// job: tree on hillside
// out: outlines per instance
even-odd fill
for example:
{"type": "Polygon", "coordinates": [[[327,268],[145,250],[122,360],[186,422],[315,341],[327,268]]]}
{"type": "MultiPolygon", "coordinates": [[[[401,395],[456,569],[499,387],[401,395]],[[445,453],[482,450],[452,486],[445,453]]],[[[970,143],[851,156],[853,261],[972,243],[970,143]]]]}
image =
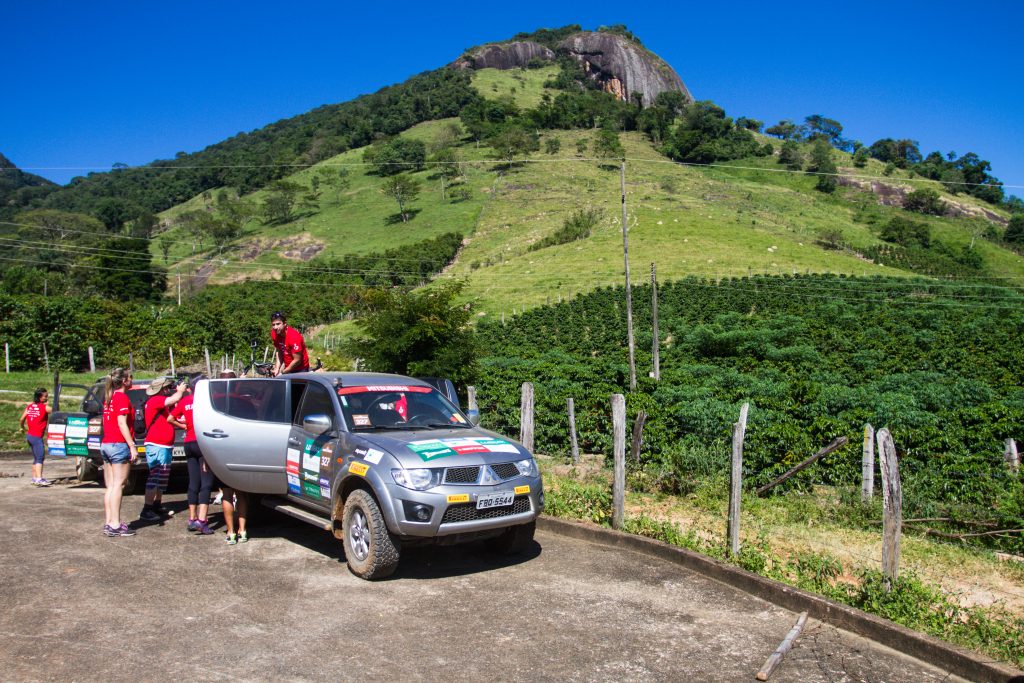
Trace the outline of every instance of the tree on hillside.
{"type": "Polygon", "coordinates": [[[517,125],[508,125],[500,127],[497,132],[487,140],[488,145],[492,147],[497,158],[511,165],[517,157],[540,150],[539,136],[535,131],[526,129],[517,125]]]}
{"type": "Polygon", "coordinates": [[[792,120],[781,120],[780,122],[766,129],[765,133],[783,140],[795,139],[799,137],[799,128],[792,120]]]}
{"type": "Polygon", "coordinates": [[[945,212],[945,205],[940,198],[938,192],[930,188],[920,188],[909,193],[904,201],[904,209],[921,213],[935,215],[943,215],[945,212]]]}
{"type": "Polygon", "coordinates": [[[561,142],[559,138],[554,136],[545,138],[544,148],[546,153],[550,155],[558,154],[561,148],[561,142]]]}
{"type": "Polygon", "coordinates": [[[803,137],[809,140],[815,140],[819,138],[824,138],[833,146],[839,148],[844,147],[844,141],[842,137],[843,127],[838,121],[823,116],[819,114],[813,114],[805,118],[804,129],[805,131],[803,137]]]}
{"type": "Polygon", "coordinates": [[[337,202],[340,204],[342,200],[342,196],[351,186],[351,175],[350,170],[346,167],[343,166],[338,169],[335,184],[337,202]]]}
{"type": "Polygon", "coordinates": [[[660,145],[668,135],[675,117],[674,111],[666,107],[655,105],[642,110],[637,117],[637,126],[639,130],[647,135],[655,145],[660,145]]]}
{"type": "Polygon", "coordinates": [[[743,128],[755,132],[760,132],[764,125],[762,121],[752,118],[741,116],[736,119],[735,123],[738,128],[743,128]]]}
{"type": "Polygon", "coordinates": [[[106,227],[108,232],[118,234],[123,232],[125,223],[137,217],[143,211],[140,207],[129,201],[115,197],[106,197],[96,204],[92,212],[106,227]]]}
{"type": "Polygon", "coordinates": [[[404,375],[446,377],[461,385],[473,381],[477,374],[478,349],[474,332],[470,326],[471,312],[469,306],[454,301],[464,286],[461,282],[449,281],[425,290],[409,292],[394,288],[371,290],[366,294],[362,306],[363,312],[355,321],[364,336],[351,340],[347,345],[350,353],[361,360],[361,366],[370,371],[399,373],[404,375]]]}
{"type": "Polygon", "coordinates": [[[400,173],[422,170],[426,159],[426,146],[423,141],[410,139],[402,137],[396,137],[382,143],[369,147],[364,153],[363,158],[364,162],[371,164],[375,173],[384,176],[394,175],[400,173]]]}
{"type": "Polygon", "coordinates": [[[1010,217],[1004,236],[1004,240],[1009,243],[1016,245],[1024,244],[1024,214],[1020,213],[1016,213],[1010,217]]]}
{"type": "MultiPolygon", "coordinates": [[[[625,155],[625,151],[616,132],[608,129],[601,129],[594,135],[593,150],[595,156],[601,159],[613,161],[623,159],[625,155]]],[[[612,164],[613,169],[616,166],[612,164]]]]}
{"type": "Polygon", "coordinates": [[[398,205],[400,217],[403,222],[407,222],[409,218],[406,207],[418,197],[421,187],[420,181],[407,174],[398,174],[387,179],[380,189],[381,193],[394,199],[398,205]]]}
{"type": "Polygon", "coordinates": [[[785,165],[788,169],[798,171],[803,169],[803,156],[800,150],[800,146],[795,140],[787,140],[782,143],[778,160],[780,164],[785,165]]]}
{"type": "Polygon", "coordinates": [[[44,271],[64,271],[75,262],[81,247],[97,246],[105,236],[106,228],[100,221],[88,215],[49,209],[38,209],[20,212],[15,216],[17,243],[7,245],[4,254],[10,258],[34,262],[44,271]]]}
{"type": "Polygon", "coordinates": [[[807,172],[818,174],[815,188],[821,192],[830,193],[837,188],[837,168],[832,156],[831,147],[826,138],[819,138],[813,143],[807,172]]]}
{"type": "Polygon", "coordinates": [[[863,146],[857,149],[853,156],[853,165],[858,168],[864,168],[867,164],[869,157],[868,149],[863,146]]]}
{"type": "Polygon", "coordinates": [[[663,151],[669,156],[679,161],[694,163],[709,163],[719,160],[727,160],[762,154],[763,150],[749,131],[735,128],[731,118],[727,117],[724,110],[710,101],[699,101],[687,106],[681,121],[663,147],[663,151]]]}
{"type": "Polygon", "coordinates": [[[294,219],[294,209],[300,192],[305,188],[294,181],[280,180],[274,182],[270,187],[270,192],[264,201],[263,212],[266,224],[277,224],[286,223],[294,219]]]}
{"type": "Polygon", "coordinates": [[[142,239],[128,238],[113,238],[106,241],[103,252],[83,260],[75,270],[75,277],[87,290],[91,289],[105,297],[124,301],[139,300],[157,300],[162,296],[166,286],[166,272],[153,264],[148,242],[142,239]]]}

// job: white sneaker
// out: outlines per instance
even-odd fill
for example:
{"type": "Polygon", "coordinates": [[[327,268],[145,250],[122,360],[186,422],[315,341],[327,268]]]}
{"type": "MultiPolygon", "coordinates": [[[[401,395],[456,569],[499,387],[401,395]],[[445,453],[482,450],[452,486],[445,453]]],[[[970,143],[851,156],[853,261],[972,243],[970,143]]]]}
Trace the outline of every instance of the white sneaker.
{"type": "Polygon", "coordinates": [[[222,491],[218,491],[213,501],[213,504],[218,505],[222,503],[223,495],[222,491]]]}

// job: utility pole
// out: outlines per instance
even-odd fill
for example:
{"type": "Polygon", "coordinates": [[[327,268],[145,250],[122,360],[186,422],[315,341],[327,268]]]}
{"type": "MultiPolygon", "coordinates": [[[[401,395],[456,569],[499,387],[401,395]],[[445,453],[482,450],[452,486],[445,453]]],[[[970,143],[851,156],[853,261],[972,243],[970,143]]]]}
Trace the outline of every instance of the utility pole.
{"type": "Polygon", "coordinates": [[[634,391],[636,387],[635,350],[632,316],[632,303],[628,249],[628,223],[626,199],[625,170],[625,160],[623,159],[620,165],[622,220],[622,230],[623,234],[627,315],[627,325],[630,373],[630,391],[634,391]]]}

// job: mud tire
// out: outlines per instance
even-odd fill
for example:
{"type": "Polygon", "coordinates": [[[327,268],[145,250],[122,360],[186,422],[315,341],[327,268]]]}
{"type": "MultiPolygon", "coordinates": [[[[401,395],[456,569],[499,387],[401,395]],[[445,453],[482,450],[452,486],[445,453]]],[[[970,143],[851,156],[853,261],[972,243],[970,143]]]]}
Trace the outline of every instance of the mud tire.
{"type": "Polygon", "coordinates": [[[358,577],[368,580],[380,579],[391,575],[397,567],[400,555],[400,544],[387,528],[383,515],[378,505],[371,494],[361,489],[356,489],[346,498],[343,515],[343,546],[349,570],[358,577]]]}

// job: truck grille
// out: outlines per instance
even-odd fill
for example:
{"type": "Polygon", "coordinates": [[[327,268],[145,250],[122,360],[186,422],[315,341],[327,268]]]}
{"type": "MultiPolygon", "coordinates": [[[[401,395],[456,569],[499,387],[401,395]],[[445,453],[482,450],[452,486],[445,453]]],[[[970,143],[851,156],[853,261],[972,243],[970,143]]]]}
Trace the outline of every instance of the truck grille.
{"type": "Polygon", "coordinates": [[[491,468],[495,475],[501,479],[504,480],[519,476],[520,473],[518,467],[513,463],[502,463],[504,464],[492,465],[491,468]]]}
{"type": "Polygon", "coordinates": [[[478,480],[480,467],[462,467],[460,468],[450,468],[446,470],[445,479],[445,483],[456,484],[473,484],[478,480]]]}
{"type": "Polygon", "coordinates": [[[477,510],[474,503],[457,504],[449,506],[445,512],[441,524],[501,518],[527,512],[531,509],[529,496],[515,497],[513,506],[477,510]]]}
{"type": "MultiPolygon", "coordinates": [[[[471,467],[464,467],[448,468],[445,473],[444,479],[444,483],[451,484],[476,484],[479,480],[481,466],[473,466],[471,467]]],[[[520,474],[518,467],[513,463],[501,463],[503,464],[491,465],[490,469],[496,478],[503,481],[519,476],[520,474]]]]}

